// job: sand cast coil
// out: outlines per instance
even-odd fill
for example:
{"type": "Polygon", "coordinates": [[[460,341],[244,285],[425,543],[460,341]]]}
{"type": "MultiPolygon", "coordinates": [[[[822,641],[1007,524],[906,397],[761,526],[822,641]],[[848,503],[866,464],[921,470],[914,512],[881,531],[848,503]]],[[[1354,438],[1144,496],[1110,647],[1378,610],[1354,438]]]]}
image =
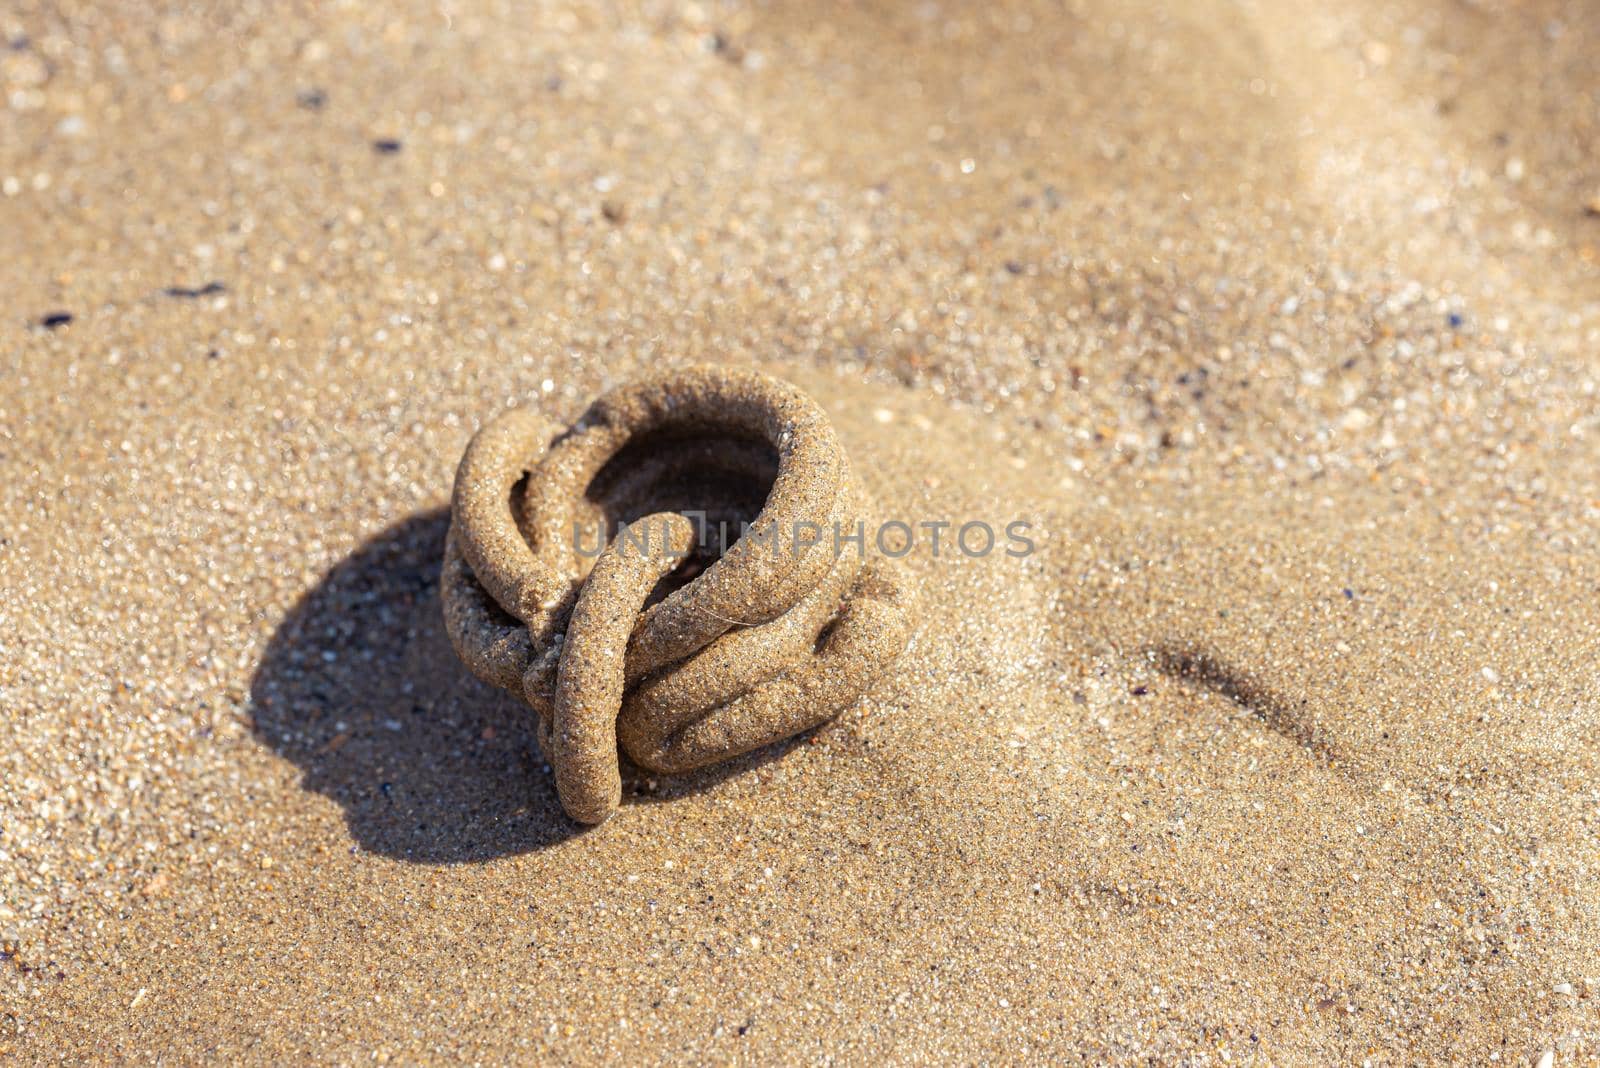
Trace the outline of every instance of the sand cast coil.
{"type": "Polygon", "coordinates": [[[539,735],[564,808],[576,820],[599,823],[621,803],[618,743],[635,764],[660,772],[686,771],[744,753],[825,722],[854,701],[909,640],[909,593],[905,570],[891,558],[869,557],[836,536],[857,530],[867,506],[843,449],[822,410],[796,387],[753,371],[692,367],[620,388],[596,401],[575,425],[562,431],[531,409],[512,409],[484,426],[469,445],[457,471],[442,585],[447,628],[458,653],[476,675],[523,697],[539,715],[539,735]]]}

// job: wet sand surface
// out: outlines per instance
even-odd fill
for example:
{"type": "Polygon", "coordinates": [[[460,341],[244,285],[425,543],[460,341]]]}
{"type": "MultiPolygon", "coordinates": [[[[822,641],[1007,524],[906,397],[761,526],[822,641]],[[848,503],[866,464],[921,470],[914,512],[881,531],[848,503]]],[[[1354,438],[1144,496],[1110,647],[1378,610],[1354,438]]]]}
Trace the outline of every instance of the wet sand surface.
{"type": "Polygon", "coordinates": [[[0,1051],[23,1061],[815,1061],[1422,1062],[1581,1063],[1600,1054],[1600,364],[1599,12],[1586,3],[1159,4],[1102,0],[1053,5],[36,4],[0,16],[0,1012],[0,1051]],[[910,554],[922,607],[909,650],[857,706],[800,739],[686,777],[625,773],[621,811],[590,832],[564,817],[526,706],[470,676],[445,637],[438,583],[452,473],[473,430],[512,402],[541,404],[558,423],[636,373],[705,360],[759,366],[799,384],[825,408],[881,512],[909,519],[1032,523],[1039,546],[1029,557],[910,554]]]}

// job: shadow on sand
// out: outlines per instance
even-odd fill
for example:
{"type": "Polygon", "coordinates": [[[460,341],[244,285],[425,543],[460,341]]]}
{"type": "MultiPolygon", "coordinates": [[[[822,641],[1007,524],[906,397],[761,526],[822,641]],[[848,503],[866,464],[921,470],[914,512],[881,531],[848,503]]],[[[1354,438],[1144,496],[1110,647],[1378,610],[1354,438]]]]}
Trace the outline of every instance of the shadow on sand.
{"type": "MultiPolygon", "coordinates": [[[[457,659],[444,630],[437,585],[449,512],[441,507],[401,521],[373,538],[336,566],[298,602],[274,634],[252,680],[250,710],[257,738],[303,770],[303,785],[340,803],[355,841],[371,852],[421,863],[473,862],[541,849],[583,832],[564,815],[536,741],[534,715],[523,703],[471,676],[457,659]]],[[[682,798],[779,757],[808,737],[804,736],[693,775],[657,782],[624,764],[624,811],[614,818],[627,818],[627,804],[682,798]]]]}

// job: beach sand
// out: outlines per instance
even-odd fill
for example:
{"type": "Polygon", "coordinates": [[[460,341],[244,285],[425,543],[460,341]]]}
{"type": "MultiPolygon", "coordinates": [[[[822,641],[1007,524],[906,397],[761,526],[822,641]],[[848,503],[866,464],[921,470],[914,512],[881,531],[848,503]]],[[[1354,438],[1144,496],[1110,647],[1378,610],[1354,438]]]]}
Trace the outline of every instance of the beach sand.
{"type": "Polygon", "coordinates": [[[0,21],[0,1055],[23,1061],[945,1062],[1582,1063],[1600,1057],[1600,151],[1600,8],[1569,2],[899,4],[92,4],[23,0],[0,21]],[[916,519],[1032,523],[1039,546],[1029,557],[908,556],[922,604],[909,650],[857,706],[796,741],[682,778],[627,774],[620,811],[588,832],[563,816],[527,707],[470,676],[445,638],[438,583],[452,473],[474,429],[513,402],[569,420],[605,388],[674,363],[754,364],[796,382],[824,406],[882,511],[916,519]]]}

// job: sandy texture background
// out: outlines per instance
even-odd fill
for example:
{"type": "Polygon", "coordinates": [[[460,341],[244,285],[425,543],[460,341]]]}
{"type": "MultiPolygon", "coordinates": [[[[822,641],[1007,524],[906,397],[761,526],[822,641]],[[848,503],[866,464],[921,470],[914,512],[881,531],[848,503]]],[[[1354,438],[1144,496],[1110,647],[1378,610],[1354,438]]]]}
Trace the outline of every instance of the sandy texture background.
{"type": "Polygon", "coordinates": [[[1600,9],[1585,1],[952,4],[77,3],[21,0],[0,13],[0,1052],[24,1060],[599,1061],[1136,1061],[1577,1063],[1600,1056],[1600,413],[1600,9]],[[437,573],[451,472],[471,431],[498,406],[539,397],[559,419],[638,370],[708,358],[778,367],[822,400],[885,507],[919,518],[1030,520],[1048,535],[1028,560],[912,557],[927,607],[908,656],[857,708],[800,742],[688,779],[628,778],[620,814],[584,835],[562,816],[525,711],[460,668],[440,625],[437,573]]]}

